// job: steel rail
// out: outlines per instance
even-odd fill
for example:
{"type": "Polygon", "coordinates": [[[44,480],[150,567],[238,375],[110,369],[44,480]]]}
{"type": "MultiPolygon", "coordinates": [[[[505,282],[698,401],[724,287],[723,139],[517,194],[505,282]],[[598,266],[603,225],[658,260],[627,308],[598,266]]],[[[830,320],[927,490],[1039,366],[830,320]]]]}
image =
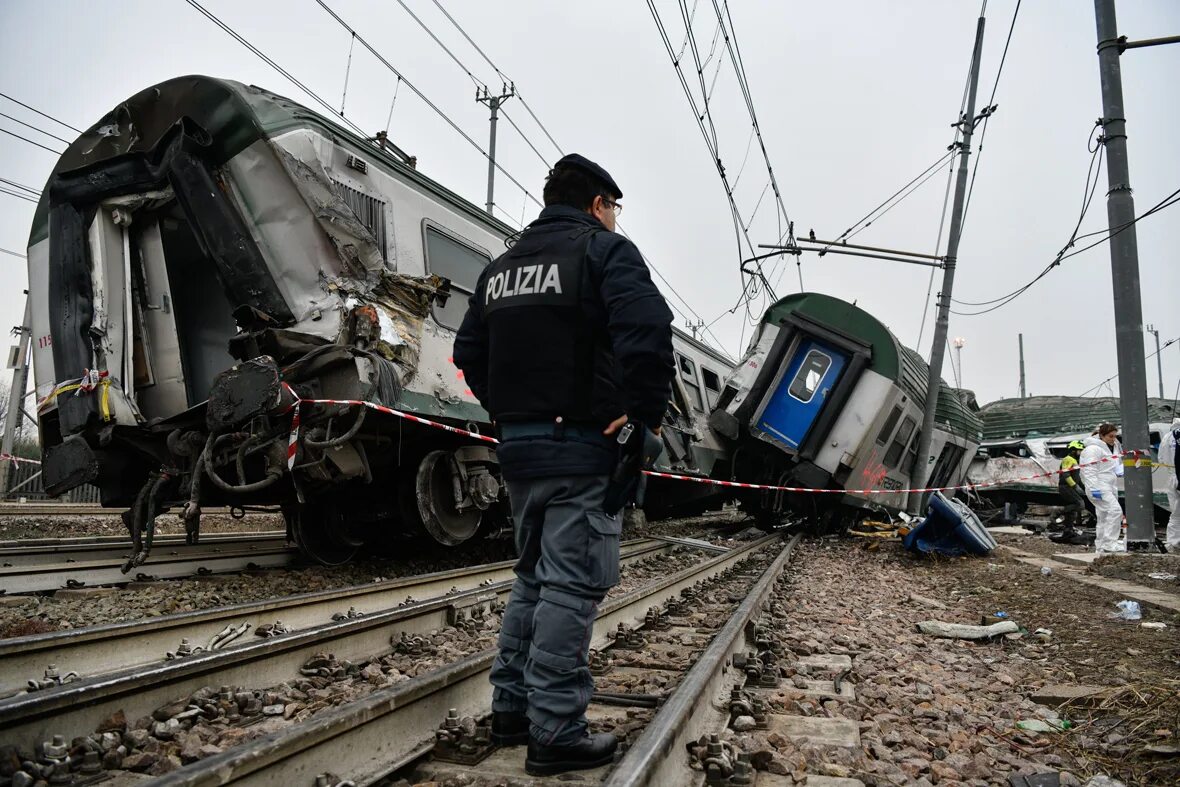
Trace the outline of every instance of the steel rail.
{"type": "Polygon", "coordinates": [[[124,584],[141,579],[179,579],[207,573],[235,572],[254,567],[276,567],[288,565],[299,557],[298,549],[285,543],[272,546],[241,544],[235,546],[193,547],[199,551],[190,554],[154,555],[133,574],[124,574],[121,569],[126,559],[117,556],[71,562],[42,563],[29,565],[0,567],[0,590],[8,594],[41,592],[73,587],[124,584]]]}
{"type": "MultiPolygon", "coordinates": [[[[0,517],[19,516],[63,515],[78,516],[120,516],[125,509],[116,507],[105,507],[96,504],[78,503],[30,502],[23,503],[15,502],[0,502],[0,517]]],[[[231,515],[234,509],[227,507],[213,507],[202,510],[203,515],[231,515]]],[[[279,514],[279,509],[267,510],[251,508],[249,513],[279,514]]]]}
{"type": "MultiPolygon", "coordinates": [[[[261,626],[281,621],[292,632],[321,625],[338,613],[369,614],[397,607],[412,594],[423,600],[448,593],[453,588],[464,590],[511,579],[514,560],[393,579],[379,582],[149,618],[0,640],[0,697],[24,690],[28,679],[40,678],[49,664],[57,665],[63,674],[72,671],[85,678],[157,663],[187,638],[194,646],[203,646],[228,626],[250,625],[249,638],[261,626]]],[[[626,560],[634,560],[671,549],[671,545],[652,539],[625,541],[621,550],[626,560]]]]}
{"type": "Polygon", "coordinates": [[[735,612],[705,650],[611,773],[605,783],[609,787],[643,787],[647,785],[694,784],[702,780],[703,774],[690,771],[685,753],[687,745],[705,733],[723,728],[726,715],[717,708],[725,708],[731,686],[743,678],[739,671],[728,669],[733,656],[747,648],[748,625],[765,603],[800,538],[798,534],[790,539],[770,567],[766,569],[735,612]]]}
{"type": "MultiPolygon", "coordinates": [[[[74,563],[106,558],[111,559],[124,558],[132,552],[132,546],[128,536],[114,536],[50,539],[35,539],[0,542],[0,567],[7,568],[30,566],[51,563],[74,563]]],[[[283,548],[287,542],[285,531],[260,531],[203,535],[198,544],[187,544],[183,534],[157,535],[154,540],[153,555],[177,556],[215,552],[237,547],[260,548],[283,548]]]]}
{"type": "MultiPolygon", "coordinates": [[[[370,783],[413,761],[431,748],[436,728],[447,709],[455,708],[461,716],[486,714],[490,695],[487,677],[497,651],[490,649],[400,684],[374,693],[160,777],[155,785],[266,785],[311,783],[317,775],[330,771],[336,782],[370,783]]],[[[620,622],[637,626],[651,606],[662,604],[699,581],[716,576],[779,538],[769,535],[601,604],[593,630],[592,646],[601,647],[620,622]]]]}
{"type": "MultiPolygon", "coordinates": [[[[0,740],[30,749],[35,743],[63,733],[67,739],[90,733],[100,722],[121,709],[128,718],[137,718],[207,685],[273,686],[299,675],[299,668],[316,653],[329,652],[344,660],[356,660],[391,651],[391,642],[403,635],[425,635],[448,624],[452,610],[509,594],[513,580],[504,579],[491,585],[483,584],[454,594],[440,589],[437,597],[375,612],[368,615],[329,622],[271,638],[243,637],[222,649],[100,675],[0,700],[0,740]]],[[[630,562],[671,548],[658,543],[647,550],[631,551],[624,560],[630,562]]],[[[511,564],[496,564],[509,571],[511,564]]],[[[58,671],[70,668],[62,662],[58,671]]]]}

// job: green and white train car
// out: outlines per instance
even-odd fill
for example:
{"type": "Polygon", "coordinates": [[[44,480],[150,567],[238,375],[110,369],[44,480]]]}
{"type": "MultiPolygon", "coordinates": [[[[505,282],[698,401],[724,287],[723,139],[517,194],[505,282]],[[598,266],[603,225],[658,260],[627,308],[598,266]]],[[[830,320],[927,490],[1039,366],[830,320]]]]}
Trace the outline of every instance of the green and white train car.
{"type": "MultiPolygon", "coordinates": [[[[501,252],[513,229],[417,170],[415,161],[379,136],[367,140],[289,99],[258,87],[201,76],[185,76],[155,85],[123,101],[70,144],[53,169],[27,244],[38,415],[47,491],[56,495],[88,482],[99,487],[104,505],[124,508],[135,547],[133,565],[147,558],[156,515],[181,507],[191,537],[197,538],[202,506],[281,505],[293,539],[313,558],[335,564],[401,533],[424,532],[443,544],[456,544],[505,521],[507,501],[500,483],[494,445],[372,409],[322,400],[365,402],[488,435],[490,421],[450,358],[454,336],[481,268],[501,252]]],[[[717,444],[705,427],[704,391],[729,372],[729,362],[683,334],[676,334],[679,363],[694,370],[676,387],[680,404],[668,422],[666,469],[703,475],[713,467],[717,444]]]]}
{"type": "MultiPolygon", "coordinates": [[[[786,512],[820,513],[828,520],[879,508],[894,512],[907,507],[923,409],[926,402],[928,367],[917,353],[901,344],[879,319],[853,304],[821,293],[803,293],[785,297],[767,310],[745,354],[729,378],[708,424],[730,444],[727,472],[733,479],[770,485],[839,490],[843,494],[769,491],[744,493],[743,503],[769,522],[786,512]]],[[[943,383],[937,394],[935,425],[927,465],[930,469],[927,486],[946,486],[960,483],[980,441],[981,422],[970,405],[970,393],[953,390],[943,383]]]]}

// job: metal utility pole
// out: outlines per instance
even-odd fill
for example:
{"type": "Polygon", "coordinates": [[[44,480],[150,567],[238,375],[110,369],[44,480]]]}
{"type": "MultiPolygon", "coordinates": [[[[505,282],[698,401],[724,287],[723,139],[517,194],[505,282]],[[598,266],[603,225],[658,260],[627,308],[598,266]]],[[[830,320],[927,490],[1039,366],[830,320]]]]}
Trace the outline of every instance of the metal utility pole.
{"type": "MultiPolygon", "coordinates": [[[[926,401],[917,452],[911,472],[911,479],[916,487],[924,487],[934,457],[929,456],[937,402],[940,389],[943,360],[946,350],[951,300],[957,256],[963,221],[963,211],[968,175],[968,162],[975,122],[975,107],[985,23],[985,18],[981,15],[978,20],[972,59],[966,112],[960,120],[961,142],[959,161],[947,248],[943,265],[944,273],[939,299],[929,366],[926,401]]],[[[912,494],[909,501],[910,513],[920,513],[924,495],[912,494]]]]}
{"type": "Polygon", "coordinates": [[[19,341],[7,413],[5,418],[3,440],[0,449],[5,458],[0,461],[0,498],[8,493],[10,471],[14,464],[12,458],[17,428],[22,418],[22,408],[28,377],[28,359],[31,331],[31,302],[26,291],[26,303],[22,325],[15,330],[19,332],[19,341]]]}
{"type": "Polygon", "coordinates": [[[1019,356],[1019,381],[1020,399],[1027,398],[1026,387],[1026,379],[1023,340],[1023,334],[1018,334],[1019,356]]]}
{"type": "Polygon", "coordinates": [[[494,198],[493,200],[494,188],[497,121],[498,119],[498,111],[503,102],[516,95],[514,84],[510,85],[503,85],[500,95],[494,96],[490,94],[486,86],[477,89],[476,98],[477,102],[488,104],[490,111],[490,136],[488,156],[489,160],[486,211],[489,215],[493,215],[494,198]]]}
{"type": "Polygon", "coordinates": [[[1159,398],[1162,399],[1165,397],[1162,369],[1162,360],[1159,331],[1152,325],[1148,325],[1146,330],[1154,335],[1156,350],[1157,369],[1159,385],[1159,398]]]}
{"type": "Polygon", "coordinates": [[[1134,203],[1130,183],[1120,63],[1121,44],[1118,35],[1114,0],[1095,0],[1095,9],[1103,111],[1102,122],[1109,184],[1107,200],[1117,351],[1124,450],[1142,451],[1134,458],[1124,460],[1128,549],[1145,548],[1154,542],[1150,447],[1140,285],[1134,203]]]}

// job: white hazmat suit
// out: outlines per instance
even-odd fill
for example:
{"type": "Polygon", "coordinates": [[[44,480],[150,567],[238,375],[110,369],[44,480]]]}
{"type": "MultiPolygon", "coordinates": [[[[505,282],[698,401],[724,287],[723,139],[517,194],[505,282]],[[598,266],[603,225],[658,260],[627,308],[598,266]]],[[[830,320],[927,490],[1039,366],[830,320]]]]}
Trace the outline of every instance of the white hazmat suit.
{"type": "Polygon", "coordinates": [[[1116,486],[1116,463],[1111,448],[1096,436],[1090,436],[1084,442],[1085,447],[1080,457],[1080,469],[1086,492],[1095,508],[1096,514],[1096,533],[1095,548],[1097,552],[1124,552],[1127,546],[1120,539],[1123,512],[1118,501],[1116,486]]]}
{"type": "Polygon", "coordinates": [[[1166,541],[1169,551],[1180,551],[1180,491],[1176,466],[1176,461],[1178,452],[1177,447],[1180,442],[1180,417],[1173,420],[1171,430],[1162,435],[1158,456],[1158,463],[1172,467],[1165,467],[1168,480],[1166,487],[1166,491],[1171,511],[1166,533],[1166,541]]]}

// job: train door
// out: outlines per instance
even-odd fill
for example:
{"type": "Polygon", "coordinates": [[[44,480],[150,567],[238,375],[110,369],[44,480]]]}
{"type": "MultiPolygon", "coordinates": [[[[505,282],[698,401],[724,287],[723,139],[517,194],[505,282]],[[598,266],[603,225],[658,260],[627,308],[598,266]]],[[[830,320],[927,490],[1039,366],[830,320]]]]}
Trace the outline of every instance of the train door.
{"type": "Polygon", "coordinates": [[[828,395],[835,385],[848,361],[848,355],[829,344],[805,337],[798,345],[774,391],[764,405],[756,426],[793,450],[799,448],[822,410],[828,395]]]}

